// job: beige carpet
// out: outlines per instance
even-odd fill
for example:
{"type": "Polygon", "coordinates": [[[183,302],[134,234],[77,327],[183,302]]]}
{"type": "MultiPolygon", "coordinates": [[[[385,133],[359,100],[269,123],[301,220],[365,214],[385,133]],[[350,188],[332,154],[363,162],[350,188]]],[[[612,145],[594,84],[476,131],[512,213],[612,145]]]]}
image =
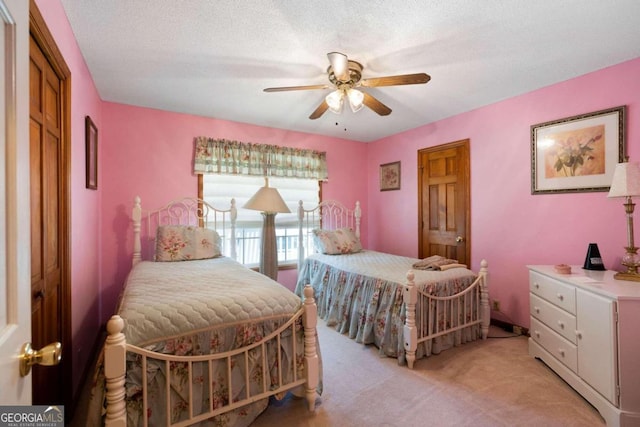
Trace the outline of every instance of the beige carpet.
{"type": "MultiPolygon", "coordinates": [[[[313,414],[308,411],[304,400],[289,396],[282,401],[272,401],[269,407],[251,426],[426,426],[604,426],[604,422],[595,409],[540,361],[528,356],[526,337],[493,338],[468,344],[416,362],[412,371],[405,366],[398,366],[396,359],[379,357],[376,348],[359,344],[320,323],[318,329],[324,365],[324,391],[313,414]]],[[[502,330],[492,327],[490,336],[506,336],[502,330]]]]}

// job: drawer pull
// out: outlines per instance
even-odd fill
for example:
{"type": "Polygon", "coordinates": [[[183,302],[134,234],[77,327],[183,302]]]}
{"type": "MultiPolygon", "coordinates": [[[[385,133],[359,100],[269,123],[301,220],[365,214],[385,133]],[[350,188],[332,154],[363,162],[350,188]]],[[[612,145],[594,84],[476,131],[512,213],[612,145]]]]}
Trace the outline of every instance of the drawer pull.
{"type": "Polygon", "coordinates": [[[564,300],[564,296],[562,294],[558,293],[557,296],[560,301],[563,301],[564,300]]]}
{"type": "Polygon", "coordinates": [[[538,289],[539,289],[540,285],[536,282],[534,285],[535,288],[538,289]]]}
{"type": "Polygon", "coordinates": [[[576,336],[578,339],[582,339],[582,333],[580,331],[576,331],[576,336]]]}
{"type": "Polygon", "coordinates": [[[563,357],[565,357],[565,351],[563,349],[559,349],[559,354],[563,357]]]}
{"type": "Polygon", "coordinates": [[[558,326],[562,329],[564,329],[565,326],[563,322],[562,321],[558,321],[558,326]]]}
{"type": "Polygon", "coordinates": [[[538,338],[540,338],[540,332],[536,330],[537,331],[534,331],[535,336],[538,338]]]}
{"type": "Polygon", "coordinates": [[[540,312],[540,308],[536,306],[535,305],[534,309],[537,314],[541,313],[540,312]]]}

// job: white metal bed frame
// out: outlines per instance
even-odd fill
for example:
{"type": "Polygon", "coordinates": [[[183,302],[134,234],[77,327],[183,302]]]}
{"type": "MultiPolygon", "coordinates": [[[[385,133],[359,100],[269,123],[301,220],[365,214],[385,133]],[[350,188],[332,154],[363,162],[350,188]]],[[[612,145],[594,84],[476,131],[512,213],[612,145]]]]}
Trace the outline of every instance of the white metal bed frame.
{"type": "MultiPolygon", "coordinates": [[[[104,370],[106,381],[106,399],[107,403],[105,425],[126,427],[127,421],[125,394],[126,358],[127,352],[139,355],[142,361],[143,389],[143,415],[147,410],[146,369],[147,359],[164,361],[168,373],[170,362],[187,363],[190,380],[192,376],[193,362],[207,362],[210,379],[213,361],[226,360],[228,378],[230,378],[232,358],[243,354],[246,366],[250,350],[260,348],[263,361],[263,384],[261,393],[251,395],[247,384],[245,398],[239,401],[233,401],[232,381],[228,381],[228,405],[213,409],[213,387],[209,389],[209,407],[206,412],[194,415],[192,398],[193,394],[191,379],[189,391],[189,419],[169,425],[176,426],[184,426],[199,422],[271,396],[282,397],[288,391],[300,386],[304,387],[308,407],[311,412],[315,409],[316,389],[319,383],[319,361],[316,343],[317,310],[311,285],[304,288],[304,301],[301,309],[281,327],[260,341],[249,346],[218,354],[194,356],[176,356],[152,352],[128,343],[122,331],[124,327],[124,321],[119,315],[113,315],[107,324],[107,335],[104,352],[104,370]],[[290,329],[290,333],[295,333],[295,323],[301,317],[304,329],[304,377],[299,377],[294,366],[292,382],[283,383],[281,366],[278,362],[279,375],[277,388],[273,389],[267,384],[267,365],[264,361],[266,354],[266,348],[270,342],[275,342],[278,349],[278,361],[282,359],[280,344],[281,336],[290,329]]],[[[229,230],[228,242],[231,246],[231,253],[235,255],[235,233],[236,207],[233,198],[229,209],[223,210],[217,209],[198,198],[185,198],[180,200],[171,202],[162,208],[144,213],[147,224],[147,239],[155,238],[155,226],[163,224],[203,224],[212,228],[229,230]]],[[[143,249],[141,238],[142,211],[140,198],[136,196],[132,213],[134,237],[133,265],[141,261],[143,249]]],[[[171,382],[169,379],[166,386],[166,398],[169,403],[171,382]]],[[[170,405],[167,404],[167,419],[170,420],[170,405]]],[[[143,417],[145,427],[148,419],[143,417]]]]}
{"type": "MultiPolygon", "coordinates": [[[[490,321],[490,313],[488,283],[488,262],[482,259],[476,281],[460,293],[446,297],[437,297],[422,291],[415,284],[413,271],[409,270],[406,276],[407,280],[403,287],[403,300],[406,310],[406,315],[403,333],[405,356],[408,367],[412,370],[416,357],[416,351],[419,344],[443,335],[475,325],[480,325],[482,339],[487,339],[490,321]],[[441,325],[437,320],[442,310],[449,321],[441,325]],[[461,311],[465,321],[459,321],[461,311]],[[470,312],[465,311],[469,303],[471,307],[470,312]]],[[[333,229],[347,227],[351,227],[359,238],[362,212],[358,201],[353,210],[334,200],[328,200],[311,209],[305,209],[301,200],[298,207],[299,235],[300,242],[306,242],[306,247],[313,248],[310,229],[314,224],[326,229],[333,229]]],[[[304,245],[299,243],[298,272],[305,258],[304,245]]]]}

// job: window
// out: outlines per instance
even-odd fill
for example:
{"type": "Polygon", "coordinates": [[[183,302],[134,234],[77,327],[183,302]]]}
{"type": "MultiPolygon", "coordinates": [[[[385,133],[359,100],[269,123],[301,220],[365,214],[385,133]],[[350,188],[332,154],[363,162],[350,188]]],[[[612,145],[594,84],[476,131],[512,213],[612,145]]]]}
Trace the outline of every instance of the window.
{"type": "MultiPolygon", "coordinates": [[[[241,208],[251,198],[260,187],[264,186],[264,177],[258,176],[204,174],[202,178],[202,198],[211,205],[219,208],[229,205],[231,198],[235,198],[238,211],[236,227],[236,244],[237,260],[247,266],[254,267],[259,265],[261,245],[261,235],[263,220],[260,212],[241,208]]],[[[269,177],[269,186],[277,188],[291,212],[287,214],[279,213],[275,218],[279,266],[297,264],[299,241],[299,234],[297,214],[300,199],[307,209],[317,206],[320,201],[320,181],[313,179],[302,179],[269,177]]],[[[318,227],[320,224],[305,224],[304,236],[308,234],[312,228],[318,227]]],[[[230,256],[229,249],[230,245],[223,245],[224,255],[230,256]]],[[[305,248],[305,253],[311,253],[310,248],[305,248]]],[[[303,244],[307,244],[308,239],[304,239],[303,244]]]]}

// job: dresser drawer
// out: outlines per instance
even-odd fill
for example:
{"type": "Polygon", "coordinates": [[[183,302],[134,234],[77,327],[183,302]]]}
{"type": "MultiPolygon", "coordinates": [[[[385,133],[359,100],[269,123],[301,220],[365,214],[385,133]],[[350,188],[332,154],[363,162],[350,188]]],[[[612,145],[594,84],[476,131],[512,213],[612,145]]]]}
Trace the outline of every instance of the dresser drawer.
{"type": "Polygon", "coordinates": [[[576,303],[575,288],[569,285],[566,285],[552,278],[530,270],[530,292],[540,297],[574,315],[576,314],[576,303]]]}
{"type": "Polygon", "coordinates": [[[577,344],[576,339],[576,333],[577,325],[575,316],[565,311],[532,293],[530,296],[530,314],[574,344],[577,344]]]}
{"type": "Polygon", "coordinates": [[[542,346],[546,350],[570,369],[574,372],[577,372],[577,347],[556,333],[534,317],[531,317],[531,328],[530,333],[533,340],[542,346]]]}

